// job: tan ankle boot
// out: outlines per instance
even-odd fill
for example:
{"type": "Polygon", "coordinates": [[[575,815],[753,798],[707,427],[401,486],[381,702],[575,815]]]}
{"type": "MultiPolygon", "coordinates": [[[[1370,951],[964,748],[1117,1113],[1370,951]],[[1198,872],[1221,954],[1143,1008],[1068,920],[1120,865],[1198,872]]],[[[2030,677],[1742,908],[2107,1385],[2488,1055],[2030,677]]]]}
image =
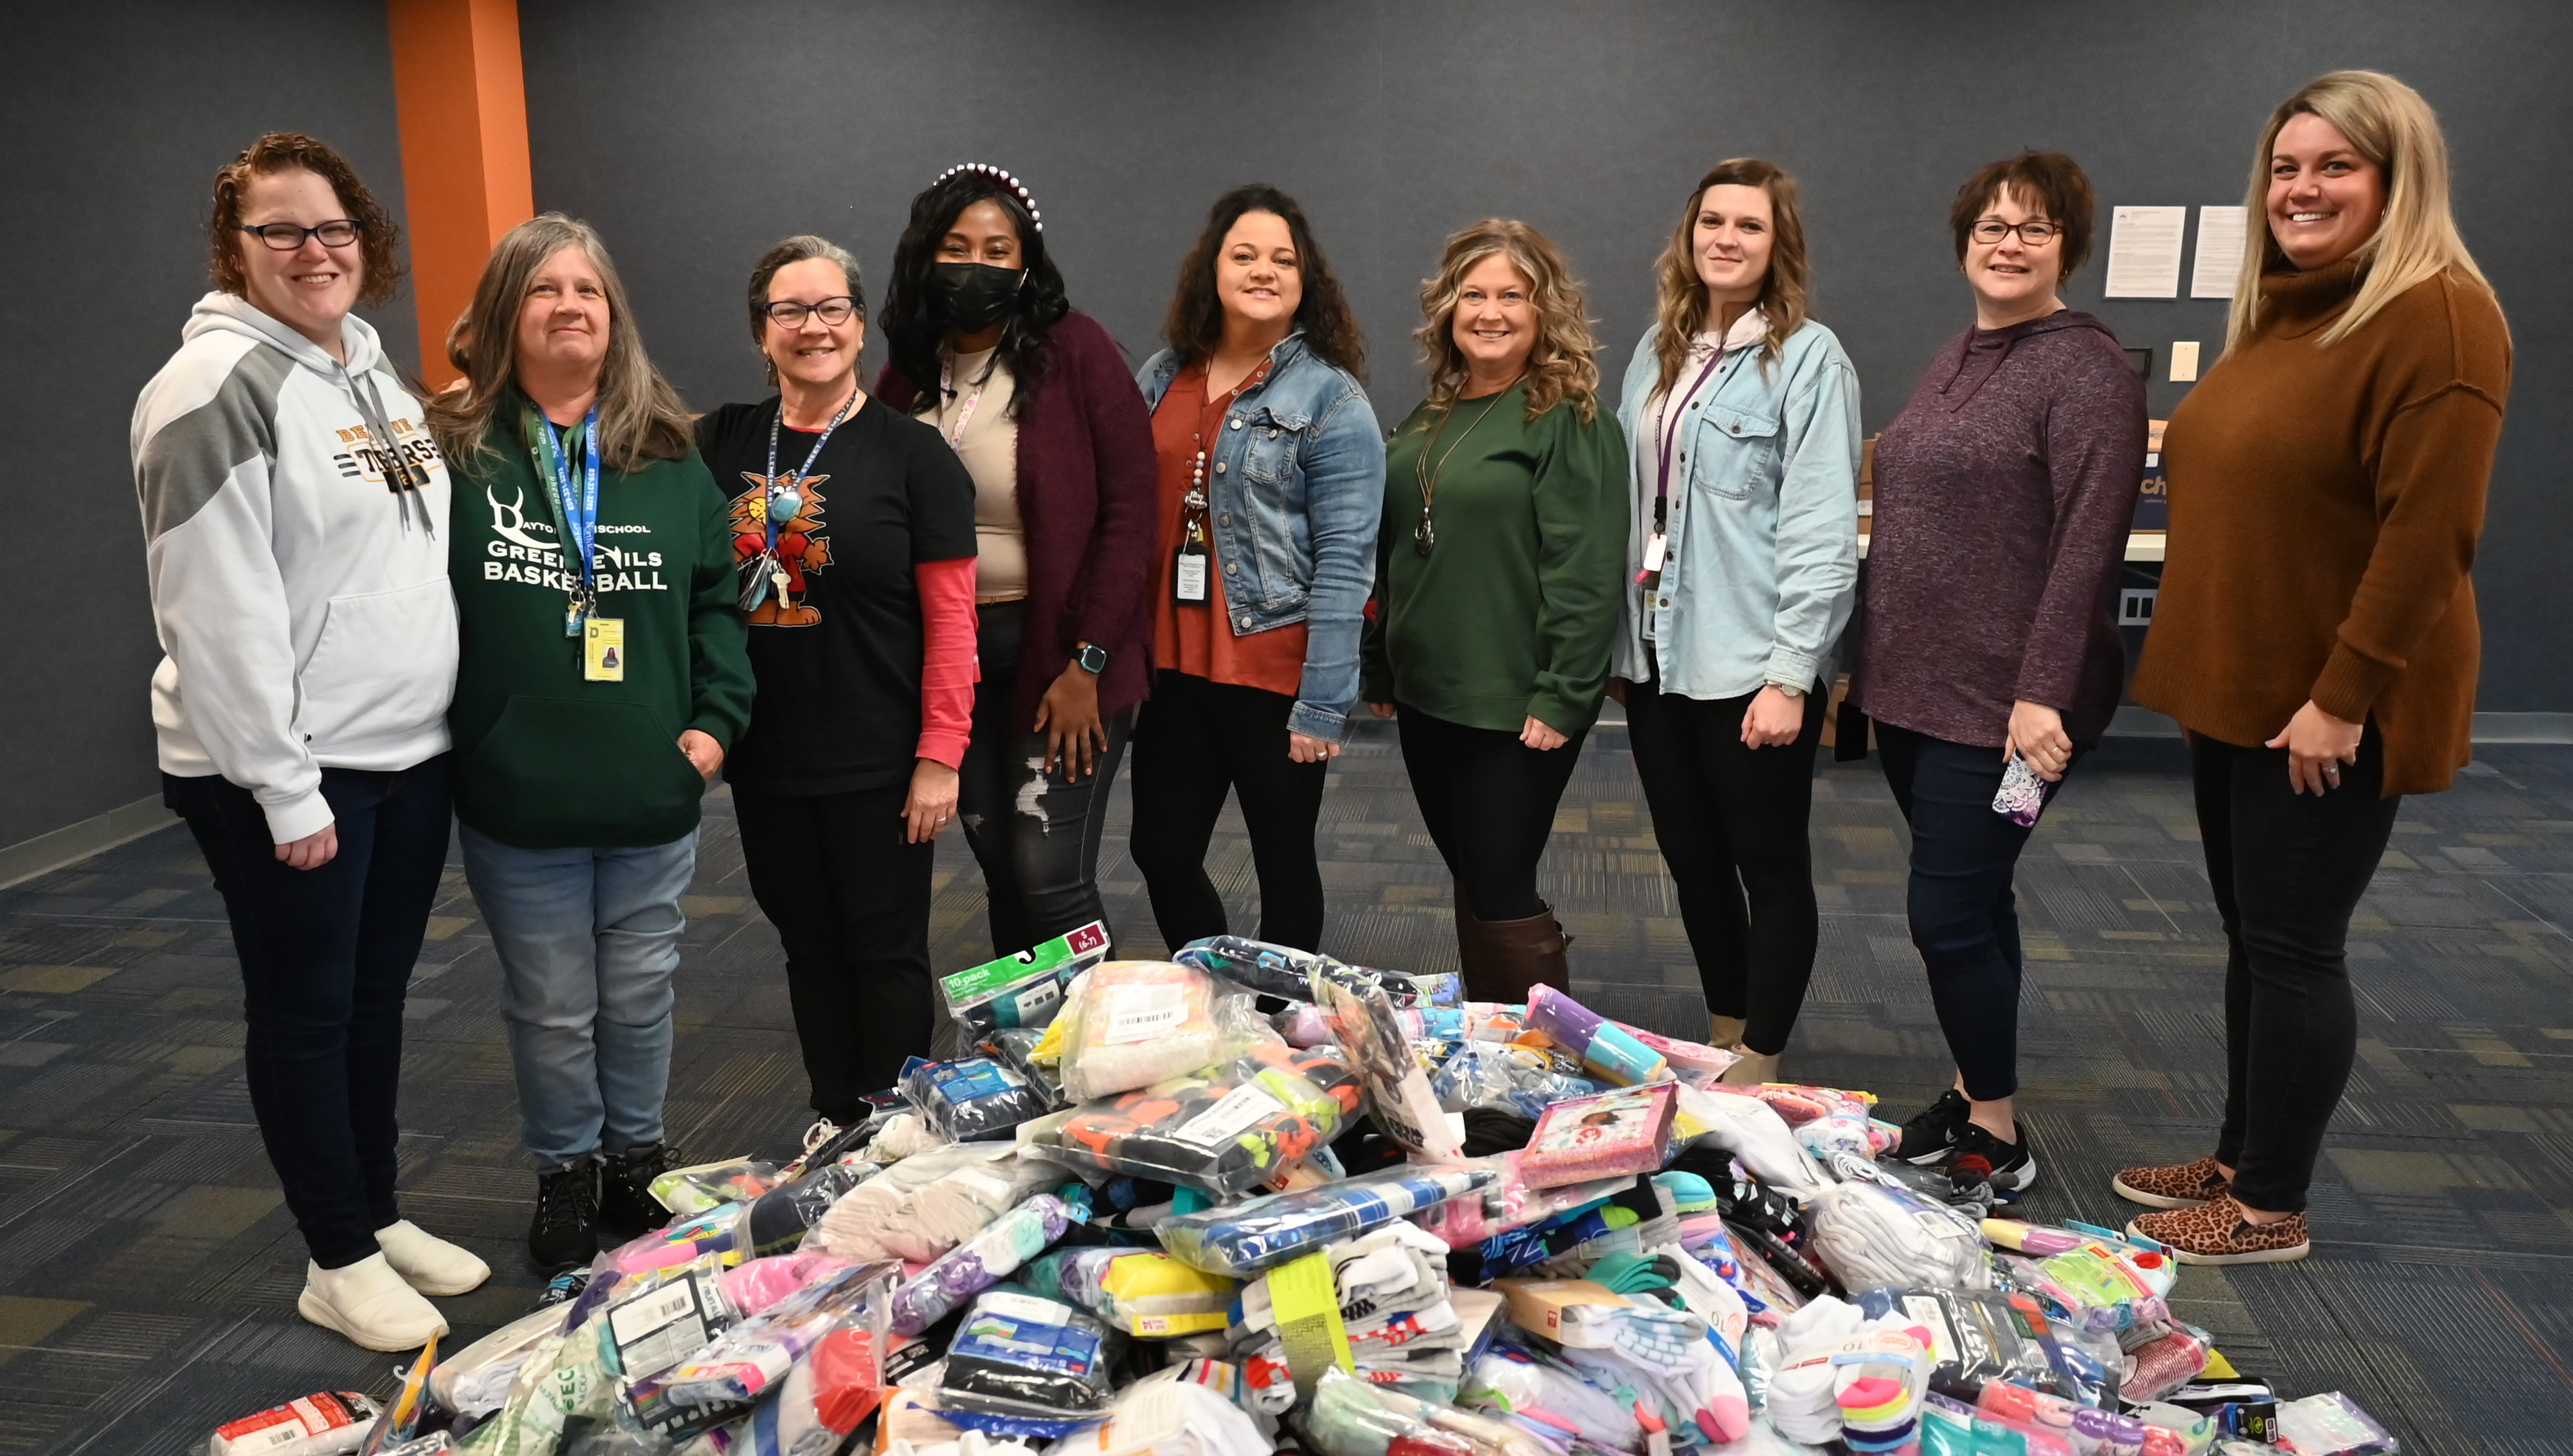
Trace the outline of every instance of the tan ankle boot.
{"type": "Polygon", "coordinates": [[[1531,988],[1540,983],[1569,992],[1569,976],[1566,952],[1573,938],[1564,932],[1549,906],[1536,915],[1519,920],[1477,923],[1491,957],[1486,988],[1489,994],[1478,993],[1469,981],[1468,997],[1523,1005],[1531,988]]]}
{"type": "Polygon", "coordinates": [[[1779,1056],[1775,1054],[1760,1054],[1737,1048],[1742,1058],[1720,1075],[1720,1085],[1737,1086],[1756,1086],[1779,1081],[1779,1056]]]}
{"type": "Polygon", "coordinates": [[[1746,1025],[1745,1019],[1741,1018],[1710,1014],[1710,1030],[1707,1045],[1720,1049],[1732,1050],[1738,1046],[1746,1025]]]}

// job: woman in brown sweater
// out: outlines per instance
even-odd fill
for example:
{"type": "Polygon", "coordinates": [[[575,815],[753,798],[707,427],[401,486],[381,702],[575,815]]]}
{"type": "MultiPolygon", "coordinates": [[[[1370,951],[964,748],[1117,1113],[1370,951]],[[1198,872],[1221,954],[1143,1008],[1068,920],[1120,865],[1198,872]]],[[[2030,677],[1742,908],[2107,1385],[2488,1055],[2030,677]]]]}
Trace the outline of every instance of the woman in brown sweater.
{"type": "Polygon", "coordinates": [[[2305,1199],[2320,1141],[2355,1057],[2355,1012],[2343,954],[2348,922],[2388,842],[2402,794],[2442,791],[2467,758],[2479,639],[2470,569],[2512,366],[2507,325],[2449,216],[2448,160],[2433,112],[2415,91],[2383,74],[2347,70],[2319,77],[2276,110],[2262,135],[2246,205],[2268,224],[2237,285],[2226,354],[2174,413],[2164,443],[2171,498],[2168,562],[2135,696],[2187,728],[2204,856],[2227,941],[2228,1096],[2214,1154],[2179,1166],[2126,1168],[2113,1183],[2122,1196],[2162,1209],[2132,1224],[2194,1263],[2280,1262],[2308,1252],[2305,1199]]]}

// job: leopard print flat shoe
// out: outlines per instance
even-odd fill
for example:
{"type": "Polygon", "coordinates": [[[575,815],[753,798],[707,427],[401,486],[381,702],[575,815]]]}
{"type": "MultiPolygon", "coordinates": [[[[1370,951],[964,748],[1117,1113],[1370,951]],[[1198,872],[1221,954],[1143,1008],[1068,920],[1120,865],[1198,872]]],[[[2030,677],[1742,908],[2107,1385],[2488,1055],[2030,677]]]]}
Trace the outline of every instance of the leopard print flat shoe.
{"type": "Polygon", "coordinates": [[[2229,1194],[2222,1194],[2200,1205],[2142,1215],[2131,1221],[2126,1231],[2166,1244],[2179,1261],[2186,1264],[2223,1265],[2293,1261],[2305,1257],[2311,1251],[2306,1214],[2300,1211],[2278,1222],[2253,1224],[2229,1194]]]}

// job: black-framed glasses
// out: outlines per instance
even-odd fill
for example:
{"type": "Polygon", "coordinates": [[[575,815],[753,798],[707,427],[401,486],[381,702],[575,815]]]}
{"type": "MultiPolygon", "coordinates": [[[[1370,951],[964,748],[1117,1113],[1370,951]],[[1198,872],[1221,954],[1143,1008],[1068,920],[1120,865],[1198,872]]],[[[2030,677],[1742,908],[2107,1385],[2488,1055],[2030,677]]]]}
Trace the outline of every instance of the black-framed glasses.
{"type": "Polygon", "coordinates": [[[309,228],[283,222],[260,225],[241,225],[240,231],[257,236],[270,250],[290,252],[299,250],[308,238],[318,240],[327,248],[346,247],[356,242],[363,231],[363,223],[353,219],[331,220],[309,228]]]}
{"type": "Polygon", "coordinates": [[[809,304],[798,301],[775,301],[762,306],[761,313],[787,331],[799,330],[810,317],[818,317],[826,327],[838,327],[847,323],[857,314],[857,304],[851,296],[837,296],[809,304]]]}
{"type": "Polygon", "coordinates": [[[1972,225],[1971,236],[1976,242],[1988,245],[1998,244],[2015,231],[2026,246],[2034,248],[2043,247],[2060,237],[2063,230],[2050,222],[2032,220],[2013,225],[1992,219],[1983,219],[1972,225]]]}

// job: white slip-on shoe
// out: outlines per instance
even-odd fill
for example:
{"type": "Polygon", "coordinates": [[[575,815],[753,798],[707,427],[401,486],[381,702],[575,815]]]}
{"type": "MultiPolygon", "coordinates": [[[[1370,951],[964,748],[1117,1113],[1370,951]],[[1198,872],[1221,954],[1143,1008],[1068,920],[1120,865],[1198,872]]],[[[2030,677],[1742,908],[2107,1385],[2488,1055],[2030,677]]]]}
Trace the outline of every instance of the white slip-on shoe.
{"type": "Polygon", "coordinates": [[[487,1264],[468,1250],[431,1235],[406,1218],[376,1232],[376,1238],[388,1262],[401,1277],[421,1294],[432,1296],[456,1296],[480,1286],[491,1274],[487,1264]]]}
{"type": "Polygon", "coordinates": [[[325,1269],[308,1261],[308,1281],[298,1300],[298,1311],[309,1321],[337,1331],[365,1349],[398,1353],[423,1346],[431,1336],[446,1333],[447,1323],[432,1305],[398,1274],[382,1253],[341,1268],[325,1269]]]}

